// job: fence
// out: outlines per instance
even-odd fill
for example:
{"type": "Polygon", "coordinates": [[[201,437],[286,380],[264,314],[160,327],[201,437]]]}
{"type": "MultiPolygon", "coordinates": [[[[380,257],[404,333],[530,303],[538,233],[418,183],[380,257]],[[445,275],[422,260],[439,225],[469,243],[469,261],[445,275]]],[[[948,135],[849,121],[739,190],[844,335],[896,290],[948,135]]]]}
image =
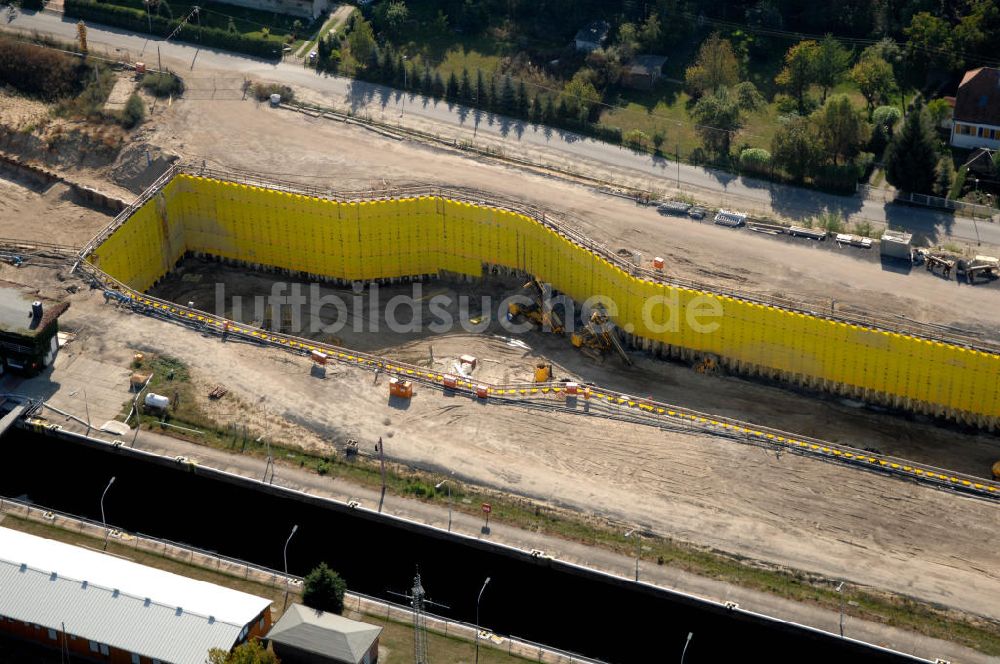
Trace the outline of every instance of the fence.
{"type": "Polygon", "coordinates": [[[868,199],[907,204],[936,209],[954,211],[975,218],[980,218],[992,221],[994,216],[1000,215],[1000,211],[995,207],[929,195],[886,190],[866,185],[859,185],[858,192],[868,199]]]}
{"type": "MultiPolygon", "coordinates": [[[[161,556],[197,567],[277,588],[287,583],[297,587],[301,585],[301,578],[194,547],[144,535],[112,529],[108,537],[121,546],[161,556]]],[[[479,636],[482,646],[506,651],[508,654],[548,664],[605,664],[600,661],[536,643],[527,639],[499,636],[484,629],[479,636]]],[[[16,500],[0,496],[0,515],[8,514],[34,522],[48,523],[57,528],[98,538],[106,531],[104,525],[91,520],[45,509],[16,500]]],[[[345,609],[352,609],[364,615],[400,622],[413,622],[413,611],[409,607],[356,592],[348,592],[345,597],[345,609]]],[[[476,638],[477,626],[465,622],[431,614],[425,614],[428,630],[450,637],[471,641],[476,638]]]]}

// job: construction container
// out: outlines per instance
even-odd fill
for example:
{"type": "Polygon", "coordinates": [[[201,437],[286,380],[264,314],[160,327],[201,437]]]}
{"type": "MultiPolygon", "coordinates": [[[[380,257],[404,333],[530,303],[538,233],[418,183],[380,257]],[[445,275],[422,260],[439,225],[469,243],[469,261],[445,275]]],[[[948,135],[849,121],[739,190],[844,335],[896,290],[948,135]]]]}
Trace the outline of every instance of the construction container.
{"type": "Polygon", "coordinates": [[[465,354],[460,356],[460,363],[469,365],[471,369],[475,369],[477,365],[477,358],[473,356],[465,354]]]}
{"type": "Polygon", "coordinates": [[[886,230],[883,234],[880,243],[880,256],[905,260],[911,260],[911,249],[912,236],[911,234],[899,231],[886,230]]]}
{"type": "Polygon", "coordinates": [[[324,353],[320,351],[312,350],[310,356],[313,362],[319,365],[326,365],[328,356],[324,353]]]}
{"type": "Polygon", "coordinates": [[[653,260],[653,265],[654,269],[661,270],[664,268],[664,258],[656,256],[653,260]]]}
{"type": "Polygon", "coordinates": [[[486,385],[480,384],[476,386],[475,391],[476,396],[481,399],[486,399],[488,395],[488,389],[486,385]]]}
{"type": "Polygon", "coordinates": [[[445,375],[443,378],[443,386],[448,389],[456,389],[457,385],[457,377],[449,375],[445,375]]]}
{"type": "Polygon", "coordinates": [[[565,393],[568,395],[577,395],[579,390],[578,383],[573,382],[565,383],[565,393]]]}
{"type": "Polygon", "coordinates": [[[389,380],[389,390],[390,396],[406,399],[410,399],[413,394],[413,385],[411,381],[402,380],[394,377],[389,380]]]}
{"type": "Polygon", "coordinates": [[[146,66],[144,62],[135,62],[135,68],[136,74],[146,74],[146,66]]]}

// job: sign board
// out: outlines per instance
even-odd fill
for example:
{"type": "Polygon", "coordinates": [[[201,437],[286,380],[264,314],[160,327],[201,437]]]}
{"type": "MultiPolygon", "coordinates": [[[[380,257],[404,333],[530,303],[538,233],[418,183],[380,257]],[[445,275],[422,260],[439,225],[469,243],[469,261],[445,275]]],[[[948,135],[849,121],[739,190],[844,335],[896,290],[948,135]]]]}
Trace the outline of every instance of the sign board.
{"type": "Polygon", "coordinates": [[[491,511],[491,505],[487,503],[483,503],[482,506],[482,511],[488,515],[491,511]]]}

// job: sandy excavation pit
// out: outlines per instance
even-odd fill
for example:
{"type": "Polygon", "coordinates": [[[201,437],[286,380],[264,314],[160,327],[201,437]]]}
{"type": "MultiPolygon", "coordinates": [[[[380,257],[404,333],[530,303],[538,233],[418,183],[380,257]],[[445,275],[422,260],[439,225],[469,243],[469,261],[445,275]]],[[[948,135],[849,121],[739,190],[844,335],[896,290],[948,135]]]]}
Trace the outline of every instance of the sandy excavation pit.
{"type": "MultiPolygon", "coordinates": [[[[523,291],[521,278],[499,278],[471,283],[433,279],[421,283],[379,284],[374,308],[371,288],[357,294],[349,287],[329,283],[309,284],[285,275],[248,269],[202,258],[188,257],[149,291],[150,295],[251,324],[264,324],[275,330],[398,360],[446,373],[456,373],[458,358],[466,353],[480,359],[473,375],[491,383],[530,383],[537,362],[551,363],[555,378],[586,382],[704,412],[726,416],[988,478],[1000,446],[995,434],[968,432],[910,415],[894,413],[846,400],[719,373],[700,374],[685,363],[666,361],[639,351],[630,352],[635,366],[627,367],[613,354],[590,358],[571,345],[568,335],[547,334],[528,324],[527,331],[512,332],[499,320],[504,298],[523,291]],[[304,303],[300,322],[284,307],[281,326],[266,304],[269,295],[294,293],[293,283],[304,297],[338,298],[347,308],[347,317],[337,326],[338,309],[329,303],[318,309],[324,330],[311,329],[309,319],[314,307],[304,303]],[[397,298],[413,298],[422,328],[416,331],[393,331],[385,319],[386,304],[397,298]],[[443,314],[432,301],[451,304],[443,309],[457,322],[447,331],[429,329],[443,314]],[[469,305],[460,310],[463,295],[469,305]],[[464,319],[469,330],[456,323],[464,319]]],[[[414,320],[410,306],[401,304],[395,311],[396,320],[407,327],[414,320]]]]}

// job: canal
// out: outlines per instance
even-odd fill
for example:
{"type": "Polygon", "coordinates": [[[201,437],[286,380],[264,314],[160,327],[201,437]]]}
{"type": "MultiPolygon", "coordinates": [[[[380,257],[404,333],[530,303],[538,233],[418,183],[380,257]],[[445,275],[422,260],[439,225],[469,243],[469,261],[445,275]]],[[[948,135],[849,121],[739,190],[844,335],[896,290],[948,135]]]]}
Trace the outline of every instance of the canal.
{"type": "Polygon", "coordinates": [[[27,498],[39,506],[100,520],[100,496],[112,476],[117,479],[104,500],[108,525],[189,545],[276,569],[283,568],[282,549],[294,524],[300,526],[288,549],[289,572],[302,576],[322,560],[344,576],[352,590],[396,601],[409,588],[418,567],[429,598],[450,608],[433,607],[435,613],[474,623],[477,596],[486,576],[492,578],[481,599],[480,623],[489,629],[620,664],[678,661],[689,631],[693,633],[686,663],[731,661],[814,662],[913,661],[832,637],[733,612],[673,593],[520,554],[481,542],[470,541],[289,492],[267,490],[243,480],[227,480],[218,473],[168,461],[150,461],[117,449],[12,429],[0,442],[0,496],[27,498]]]}

